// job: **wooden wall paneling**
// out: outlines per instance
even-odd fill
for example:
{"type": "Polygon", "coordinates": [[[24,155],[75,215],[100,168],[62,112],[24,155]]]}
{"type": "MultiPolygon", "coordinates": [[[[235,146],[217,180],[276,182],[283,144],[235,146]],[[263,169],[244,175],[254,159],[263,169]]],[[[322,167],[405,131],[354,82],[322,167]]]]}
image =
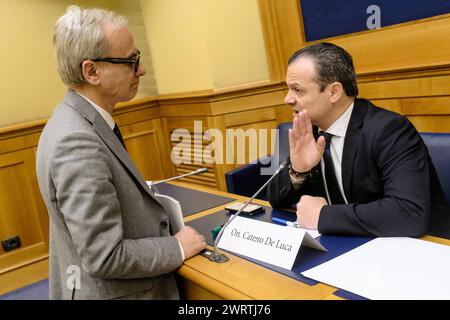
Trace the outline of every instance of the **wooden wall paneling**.
{"type": "Polygon", "coordinates": [[[175,158],[176,161],[184,161],[180,164],[174,164],[176,175],[179,175],[193,171],[204,167],[208,167],[208,172],[202,174],[180,179],[183,181],[194,183],[214,188],[218,187],[216,176],[216,164],[208,165],[203,162],[203,151],[211,142],[203,139],[204,132],[209,129],[208,117],[167,117],[167,135],[172,138],[172,134],[176,129],[187,130],[188,134],[173,141],[171,140],[171,153],[177,154],[183,158],[175,158]],[[184,151],[190,142],[190,160],[185,159],[185,156],[183,152],[177,152],[174,148],[183,147],[184,151]]]}
{"type": "Polygon", "coordinates": [[[272,154],[274,142],[271,137],[271,130],[276,128],[278,122],[277,119],[276,107],[271,107],[248,111],[227,115],[226,114],[225,120],[226,128],[235,134],[226,136],[227,140],[226,142],[229,149],[228,152],[232,152],[233,156],[233,168],[236,168],[245,164],[256,160],[261,157],[272,154]],[[238,138],[236,134],[245,135],[245,159],[239,159],[238,154],[238,148],[242,148],[242,138],[238,138]],[[250,141],[256,138],[256,141],[250,141]],[[265,138],[265,141],[260,140],[265,138]]]}
{"type": "Polygon", "coordinates": [[[417,97],[450,96],[450,74],[447,75],[431,76],[390,80],[382,80],[370,82],[365,82],[359,83],[360,95],[366,98],[371,99],[403,98],[417,97]]]}
{"type": "Polygon", "coordinates": [[[262,92],[238,96],[228,99],[214,100],[212,106],[212,115],[235,113],[245,111],[270,107],[283,103],[285,95],[285,85],[282,83],[275,83],[271,89],[262,92]]]}
{"type": "Polygon", "coordinates": [[[450,96],[445,96],[439,97],[421,97],[403,98],[371,99],[372,102],[379,106],[401,114],[407,115],[407,116],[411,115],[422,116],[433,115],[437,116],[442,115],[450,115],[450,96]]]}
{"type": "Polygon", "coordinates": [[[19,150],[23,149],[32,148],[37,146],[40,135],[45,124],[46,120],[33,121],[33,122],[9,126],[0,129],[0,155],[5,153],[19,150]]]}
{"type": "Polygon", "coordinates": [[[15,236],[19,236],[21,243],[21,247],[7,252],[0,248],[0,274],[9,270],[12,265],[21,265],[28,261],[32,261],[46,254],[48,249],[48,219],[45,211],[43,213],[43,207],[39,202],[37,186],[37,181],[35,180],[34,159],[34,153],[32,149],[25,149],[0,155],[0,240],[8,239],[15,236]]]}
{"type": "Polygon", "coordinates": [[[413,124],[419,132],[435,132],[450,133],[450,116],[433,116],[427,115],[425,116],[408,116],[409,119],[413,124]]]}
{"type": "Polygon", "coordinates": [[[351,53],[354,59],[356,71],[360,74],[416,68],[432,67],[450,64],[450,33],[448,32],[450,25],[450,14],[419,20],[362,32],[330,38],[331,42],[343,47],[351,53]]]}
{"type": "Polygon", "coordinates": [[[291,122],[293,118],[292,115],[293,114],[292,109],[290,106],[286,105],[281,105],[276,107],[276,111],[277,117],[279,123],[287,122],[291,122]]]}
{"type": "Polygon", "coordinates": [[[29,153],[29,159],[27,162],[28,177],[30,180],[30,191],[32,195],[32,202],[34,206],[34,209],[37,214],[40,225],[40,229],[48,252],[49,244],[49,216],[44,202],[41,195],[37,179],[36,173],[36,158],[37,146],[31,149],[29,153]]]}
{"type": "Polygon", "coordinates": [[[419,69],[395,74],[389,73],[385,75],[361,76],[359,86],[361,96],[366,97],[379,106],[407,116],[416,127],[417,131],[430,132],[450,132],[450,124],[449,120],[450,112],[450,69],[447,65],[436,69],[419,69]]]}
{"type": "Polygon", "coordinates": [[[36,282],[48,278],[49,262],[48,255],[44,255],[41,259],[36,260],[35,262],[13,268],[8,272],[0,273],[0,295],[1,295],[36,282]]]}
{"type": "Polygon", "coordinates": [[[259,108],[255,110],[245,111],[225,115],[225,126],[228,128],[255,123],[267,121],[276,120],[276,112],[274,107],[267,108],[259,108]]]}
{"type": "Polygon", "coordinates": [[[263,28],[263,32],[265,40],[266,52],[268,59],[269,68],[272,81],[284,81],[288,58],[305,43],[305,39],[302,20],[301,9],[298,4],[299,0],[259,0],[259,9],[263,28]]]}
{"type": "MultiPolygon", "coordinates": [[[[332,42],[343,47],[352,54],[358,74],[400,70],[413,68],[430,67],[450,64],[450,33],[448,32],[450,24],[450,14],[384,27],[380,29],[364,31],[318,40],[332,42]]],[[[305,40],[300,4],[299,0],[258,0],[266,46],[266,50],[269,62],[269,66],[278,64],[278,72],[274,72],[275,76],[283,73],[287,65],[287,60],[292,53],[307,44],[305,40]]],[[[272,79],[276,81],[283,79],[272,79]]]]}
{"type": "MultiPolygon", "coordinates": [[[[218,130],[216,131],[221,133],[218,136],[218,137],[211,135],[208,140],[208,145],[214,147],[214,151],[211,155],[215,158],[209,160],[214,161],[215,177],[217,183],[217,187],[219,190],[226,191],[225,173],[230,170],[233,169],[232,165],[227,163],[227,149],[228,147],[226,137],[226,133],[225,116],[221,115],[222,116],[210,117],[207,118],[208,124],[208,128],[218,130]]],[[[211,153],[208,150],[207,154],[209,155],[211,153]]],[[[204,157],[204,162],[206,158],[208,157],[204,157]]],[[[205,148],[209,148],[207,145],[205,148]]]]}
{"type": "Polygon", "coordinates": [[[192,96],[187,92],[185,97],[178,97],[178,95],[173,95],[178,98],[173,97],[170,95],[166,95],[166,98],[161,98],[158,102],[161,110],[162,116],[170,118],[174,117],[198,117],[207,116],[211,115],[211,110],[209,100],[210,100],[209,95],[200,96],[196,94],[192,94],[192,96]]]}
{"type": "Polygon", "coordinates": [[[285,99],[287,93],[287,89],[283,81],[284,88],[280,93],[282,100],[280,100],[278,104],[273,107],[275,107],[276,117],[278,123],[289,122],[293,121],[292,120],[292,108],[288,105],[284,103],[284,99],[285,99]]]}
{"type": "Polygon", "coordinates": [[[141,173],[146,180],[159,180],[164,178],[164,172],[161,170],[157,170],[157,168],[163,168],[163,162],[159,143],[156,132],[159,128],[154,128],[152,119],[146,121],[122,127],[123,137],[128,152],[141,173]]]}
{"type": "Polygon", "coordinates": [[[161,111],[154,97],[137,100],[127,104],[121,104],[114,109],[114,116],[121,129],[128,152],[145,179],[150,180],[159,180],[172,176],[173,171],[170,165],[168,165],[167,144],[163,136],[163,131],[161,120],[161,111]]]}
{"type": "Polygon", "coordinates": [[[169,178],[174,176],[174,170],[173,166],[171,162],[171,149],[170,142],[166,134],[166,128],[161,118],[153,119],[153,126],[158,129],[155,132],[155,138],[159,147],[161,160],[161,166],[164,174],[164,178],[169,178]]]}
{"type": "Polygon", "coordinates": [[[258,3],[261,21],[263,22],[262,25],[263,32],[265,39],[265,47],[268,65],[269,72],[271,81],[281,81],[284,77],[285,70],[283,70],[283,52],[277,34],[278,25],[275,14],[274,15],[275,8],[273,8],[272,2],[264,0],[259,0],[258,3]]]}
{"type": "Polygon", "coordinates": [[[120,127],[144,121],[161,117],[161,111],[155,98],[156,97],[151,97],[143,99],[137,100],[126,103],[121,103],[116,106],[113,111],[113,115],[116,122],[120,127]]]}
{"type": "Polygon", "coordinates": [[[167,162],[164,165],[165,169],[168,174],[168,177],[172,177],[176,176],[176,168],[171,158],[172,146],[171,138],[169,132],[170,132],[166,117],[162,117],[164,118],[160,118],[161,132],[161,140],[160,140],[164,145],[164,149],[165,149],[167,162]]]}

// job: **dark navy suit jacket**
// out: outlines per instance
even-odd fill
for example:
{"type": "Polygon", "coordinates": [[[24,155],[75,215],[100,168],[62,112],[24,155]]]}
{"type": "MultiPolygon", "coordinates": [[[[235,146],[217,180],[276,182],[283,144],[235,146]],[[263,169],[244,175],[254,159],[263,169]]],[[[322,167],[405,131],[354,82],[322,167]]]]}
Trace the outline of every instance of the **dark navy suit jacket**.
{"type": "MultiPolygon", "coordinates": [[[[343,187],[348,204],[324,206],[321,210],[318,225],[318,231],[324,234],[358,235],[365,236],[403,236],[416,237],[428,234],[450,238],[450,208],[444,195],[426,147],[420,135],[406,117],[375,106],[368,100],[356,99],[345,138],[342,161],[342,173],[343,187]]],[[[290,181],[287,166],[268,186],[268,199],[274,208],[287,208],[298,202],[302,195],[308,195],[326,197],[319,163],[312,171],[312,175],[305,181],[300,189],[295,190],[290,181]]],[[[317,139],[317,128],[313,129],[317,139]]]]}

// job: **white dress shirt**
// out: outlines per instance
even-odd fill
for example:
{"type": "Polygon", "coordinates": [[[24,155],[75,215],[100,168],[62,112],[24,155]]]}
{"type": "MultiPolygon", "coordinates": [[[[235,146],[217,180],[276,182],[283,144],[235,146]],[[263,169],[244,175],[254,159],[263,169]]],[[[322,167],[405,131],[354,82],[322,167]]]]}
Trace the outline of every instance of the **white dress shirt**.
{"type": "Polygon", "coordinates": [[[106,111],[106,110],[99,106],[95,103],[85,96],[78,92],[75,92],[78,94],[90,103],[98,112],[106,122],[111,129],[112,130],[114,129],[115,123],[115,122],[111,114],[106,111]]]}
{"type": "MultiPolygon", "coordinates": [[[[333,135],[331,139],[330,148],[330,152],[332,157],[334,170],[335,172],[339,188],[345,202],[348,203],[343,189],[342,174],[342,161],[343,151],[346,133],[353,109],[354,105],[354,101],[348,108],[325,132],[329,133],[333,135]]],[[[322,157],[321,163],[322,175],[325,182],[325,165],[322,157]]],[[[324,131],[319,128],[319,132],[324,131]]]]}
{"type": "MultiPolygon", "coordinates": [[[[115,126],[115,122],[111,114],[109,113],[104,109],[89,99],[85,96],[78,92],[75,92],[78,94],[90,103],[98,112],[106,122],[111,129],[112,130],[113,130],[115,126]]],[[[185,256],[183,248],[180,242],[178,240],[178,242],[181,252],[183,262],[185,260],[185,256]]]]}

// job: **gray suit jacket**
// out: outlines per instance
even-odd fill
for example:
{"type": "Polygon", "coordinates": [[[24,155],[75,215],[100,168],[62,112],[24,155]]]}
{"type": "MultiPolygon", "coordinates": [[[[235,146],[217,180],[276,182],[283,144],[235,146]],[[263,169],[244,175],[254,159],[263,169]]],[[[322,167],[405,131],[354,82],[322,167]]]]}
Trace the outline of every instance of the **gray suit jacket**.
{"type": "Polygon", "coordinates": [[[43,130],[37,150],[37,175],[40,189],[50,217],[50,299],[107,299],[122,298],[179,299],[178,291],[172,272],[183,263],[178,240],[169,234],[168,215],[154,196],[116,136],[98,112],[81,96],[69,90],[63,101],[56,109],[43,130]],[[72,280],[77,281],[78,269],[80,276],[75,288],[79,285],[79,289],[73,289],[72,280]]]}

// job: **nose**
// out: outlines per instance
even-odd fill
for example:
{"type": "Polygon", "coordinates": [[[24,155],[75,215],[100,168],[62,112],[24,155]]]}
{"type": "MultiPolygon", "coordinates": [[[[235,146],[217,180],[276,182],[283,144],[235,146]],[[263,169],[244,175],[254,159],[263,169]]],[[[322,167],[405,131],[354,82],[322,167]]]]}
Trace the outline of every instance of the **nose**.
{"type": "Polygon", "coordinates": [[[138,69],[136,73],[136,76],[139,77],[145,75],[146,71],[145,68],[141,62],[140,61],[138,69]]]}
{"type": "Polygon", "coordinates": [[[284,100],[284,103],[290,105],[290,106],[294,106],[295,104],[295,98],[288,92],[284,100]]]}

